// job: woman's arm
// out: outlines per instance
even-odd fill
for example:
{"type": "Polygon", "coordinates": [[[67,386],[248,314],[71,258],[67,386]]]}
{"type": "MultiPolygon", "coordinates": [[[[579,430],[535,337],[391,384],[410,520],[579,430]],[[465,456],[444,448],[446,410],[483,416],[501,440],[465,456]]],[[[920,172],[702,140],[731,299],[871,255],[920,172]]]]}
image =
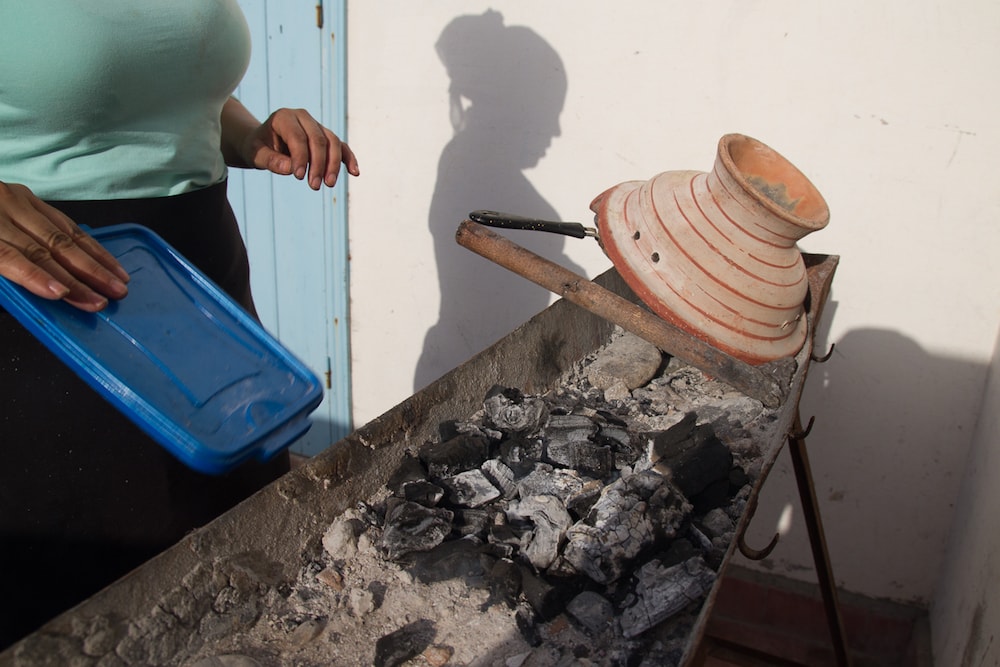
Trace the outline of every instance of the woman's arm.
{"type": "Polygon", "coordinates": [[[292,175],[301,180],[308,174],[310,187],[318,190],[324,183],[331,188],[336,182],[342,162],[346,167],[348,172],[356,177],[360,173],[356,157],[347,144],[342,142],[335,134],[316,121],[307,111],[300,109],[279,109],[261,124],[237,99],[232,97],[224,104],[221,116],[222,135],[221,149],[227,165],[232,167],[265,169],[277,174],[292,175]]]}

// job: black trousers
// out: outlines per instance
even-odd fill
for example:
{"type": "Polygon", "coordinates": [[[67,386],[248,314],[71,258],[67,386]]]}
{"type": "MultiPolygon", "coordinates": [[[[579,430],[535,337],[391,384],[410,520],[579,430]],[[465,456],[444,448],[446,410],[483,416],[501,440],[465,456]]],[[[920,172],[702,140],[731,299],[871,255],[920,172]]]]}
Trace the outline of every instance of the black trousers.
{"type": "MultiPolygon", "coordinates": [[[[204,475],[188,468],[142,432],[74,374],[7,313],[0,309],[0,650],[90,596],[289,470],[287,452],[264,464],[252,462],[222,476],[204,475]]],[[[223,184],[180,196],[143,200],[50,202],[79,223],[93,228],[127,222],[144,224],[158,233],[253,314],[247,257],[223,184]]]]}

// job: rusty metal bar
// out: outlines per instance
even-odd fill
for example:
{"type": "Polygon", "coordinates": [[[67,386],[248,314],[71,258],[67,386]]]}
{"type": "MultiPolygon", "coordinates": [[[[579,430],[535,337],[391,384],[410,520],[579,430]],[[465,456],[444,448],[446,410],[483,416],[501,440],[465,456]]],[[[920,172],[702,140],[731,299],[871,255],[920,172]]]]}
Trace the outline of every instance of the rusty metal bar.
{"type": "Polygon", "coordinates": [[[801,501],[819,584],[823,600],[837,664],[840,667],[848,667],[851,663],[838,602],[838,596],[817,500],[807,453],[805,436],[809,430],[803,430],[800,414],[796,411],[794,426],[788,437],[789,450],[801,501]]]}

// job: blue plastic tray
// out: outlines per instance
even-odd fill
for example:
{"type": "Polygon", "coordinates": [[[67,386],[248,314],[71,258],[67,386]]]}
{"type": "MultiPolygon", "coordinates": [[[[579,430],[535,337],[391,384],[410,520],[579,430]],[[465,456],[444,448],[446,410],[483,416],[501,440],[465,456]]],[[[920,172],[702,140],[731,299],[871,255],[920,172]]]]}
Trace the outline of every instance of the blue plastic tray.
{"type": "Polygon", "coordinates": [[[0,277],[0,304],[85,381],[171,453],[192,468],[209,474],[223,473],[249,459],[267,460],[299,437],[310,427],[309,415],[322,401],[322,387],[317,377],[211,281],[157,235],[140,225],[124,224],[89,231],[130,272],[129,295],[98,313],[86,313],[60,301],[41,299],[0,277]]]}

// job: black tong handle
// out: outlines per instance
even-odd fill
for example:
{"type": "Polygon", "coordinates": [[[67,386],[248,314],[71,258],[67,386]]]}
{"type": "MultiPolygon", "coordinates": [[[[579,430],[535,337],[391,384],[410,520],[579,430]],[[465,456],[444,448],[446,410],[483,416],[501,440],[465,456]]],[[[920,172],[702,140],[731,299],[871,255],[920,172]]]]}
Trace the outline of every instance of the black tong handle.
{"type": "Polygon", "coordinates": [[[477,210],[469,213],[469,219],[474,222],[492,227],[512,229],[538,231],[554,233],[580,238],[598,235],[595,229],[586,227],[580,223],[548,221],[511,214],[487,210],[477,210]]]}

